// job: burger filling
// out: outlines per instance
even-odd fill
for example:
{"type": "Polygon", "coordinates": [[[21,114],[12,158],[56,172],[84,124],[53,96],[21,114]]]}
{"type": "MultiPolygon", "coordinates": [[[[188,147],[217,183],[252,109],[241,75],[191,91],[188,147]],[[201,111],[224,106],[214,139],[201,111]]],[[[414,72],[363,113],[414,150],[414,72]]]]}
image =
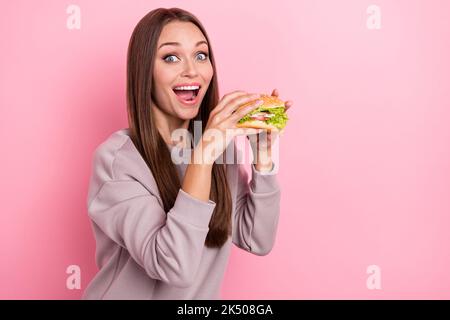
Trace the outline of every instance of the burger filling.
{"type": "Polygon", "coordinates": [[[269,113],[268,111],[264,111],[254,114],[250,115],[250,119],[254,120],[265,121],[276,115],[269,113]]]}
{"type": "Polygon", "coordinates": [[[283,129],[285,126],[288,119],[286,112],[284,107],[271,108],[261,107],[254,110],[250,113],[243,117],[238,123],[243,123],[249,121],[253,121],[257,120],[260,121],[264,121],[265,123],[273,125],[279,129],[283,129]]]}

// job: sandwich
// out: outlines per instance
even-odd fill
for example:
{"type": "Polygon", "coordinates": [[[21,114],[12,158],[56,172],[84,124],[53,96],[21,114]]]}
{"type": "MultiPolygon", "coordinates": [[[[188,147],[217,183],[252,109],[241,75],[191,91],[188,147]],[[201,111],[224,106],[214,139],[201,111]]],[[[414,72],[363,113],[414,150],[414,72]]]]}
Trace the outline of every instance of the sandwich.
{"type": "MultiPolygon", "coordinates": [[[[262,95],[258,100],[263,100],[263,104],[253,110],[238,121],[236,127],[243,128],[248,128],[263,129],[277,131],[281,131],[286,125],[288,119],[287,115],[285,111],[285,107],[284,102],[275,96],[262,95]]],[[[256,101],[252,101],[242,105],[240,108],[244,108],[254,103],[256,101]]]]}

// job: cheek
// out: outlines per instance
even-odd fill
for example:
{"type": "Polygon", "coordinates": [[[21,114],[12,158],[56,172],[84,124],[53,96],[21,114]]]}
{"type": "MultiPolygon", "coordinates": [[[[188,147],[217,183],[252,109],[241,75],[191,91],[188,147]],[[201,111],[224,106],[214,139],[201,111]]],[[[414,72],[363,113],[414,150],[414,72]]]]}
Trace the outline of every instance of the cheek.
{"type": "Polygon", "coordinates": [[[199,70],[201,75],[204,80],[209,82],[212,79],[213,75],[213,69],[211,63],[210,63],[203,65],[199,70]]]}
{"type": "Polygon", "coordinates": [[[206,66],[205,67],[204,74],[203,76],[208,82],[211,81],[212,77],[213,77],[214,73],[211,63],[210,63],[206,66]]]}
{"type": "Polygon", "coordinates": [[[176,77],[176,73],[172,68],[168,68],[165,66],[159,63],[155,63],[154,69],[153,72],[153,81],[155,86],[159,89],[163,89],[163,88],[171,85],[176,77]]]}
{"type": "Polygon", "coordinates": [[[156,102],[160,105],[166,105],[170,96],[168,90],[170,90],[172,85],[176,78],[176,72],[167,67],[156,64],[153,71],[153,87],[152,91],[153,93],[153,97],[157,100],[156,102]]]}

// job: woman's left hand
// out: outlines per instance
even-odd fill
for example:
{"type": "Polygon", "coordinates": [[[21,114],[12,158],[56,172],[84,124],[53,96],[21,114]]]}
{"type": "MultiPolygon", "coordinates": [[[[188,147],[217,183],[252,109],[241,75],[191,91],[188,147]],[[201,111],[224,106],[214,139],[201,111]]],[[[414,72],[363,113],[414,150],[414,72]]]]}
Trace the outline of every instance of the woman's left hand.
{"type": "MultiPolygon", "coordinates": [[[[258,171],[271,171],[273,166],[272,155],[272,145],[278,137],[279,133],[275,131],[267,130],[261,130],[256,134],[246,136],[249,140],[253,153],[254,159],[256,159],[255,164],[255,169],[258,171]]],[[[285,110],[287,111],[294,103],[290,100],[285,101],[285,110]]],[[[271,95],[278,97],[279,93],[277,89],[274,89],[271,95]]]]}

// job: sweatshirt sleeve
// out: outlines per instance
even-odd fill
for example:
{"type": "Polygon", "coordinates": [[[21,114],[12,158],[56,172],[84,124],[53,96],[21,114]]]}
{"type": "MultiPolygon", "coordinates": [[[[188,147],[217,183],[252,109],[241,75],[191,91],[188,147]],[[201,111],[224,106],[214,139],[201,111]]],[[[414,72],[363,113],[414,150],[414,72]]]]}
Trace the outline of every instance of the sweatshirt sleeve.
{"type": "Polygon", "coordinates": [[[205,240],[209,229],[208,225],[216,203],[210,200],[206,202],[193,197],[180,188],[173,207],[166,213],[155,195],[150,192],[138,181],[132,179],[104,181],[100,189],[88,204],[88,210],[89,216],[105,235],[127,250],[133,259],[143,268],[150,277],[178,287],[186,287],[191,285],[194,280],[200,261],[205,240]]]}
{"type": "Polygon", "coordinates": [[[267,255],[273,247],[275,239],[278,222],[280,207],[280,189],[277,180],[276,175],[273,170],[266,173],[260,172],[255,169],[254,164],[251,164],[252,180],[248,184],[248,174],[241,163],[238,170],[238,183],[236,205],[236,209],[233,226],[233,243],[243,249],[257,255],[267,255]]]}

